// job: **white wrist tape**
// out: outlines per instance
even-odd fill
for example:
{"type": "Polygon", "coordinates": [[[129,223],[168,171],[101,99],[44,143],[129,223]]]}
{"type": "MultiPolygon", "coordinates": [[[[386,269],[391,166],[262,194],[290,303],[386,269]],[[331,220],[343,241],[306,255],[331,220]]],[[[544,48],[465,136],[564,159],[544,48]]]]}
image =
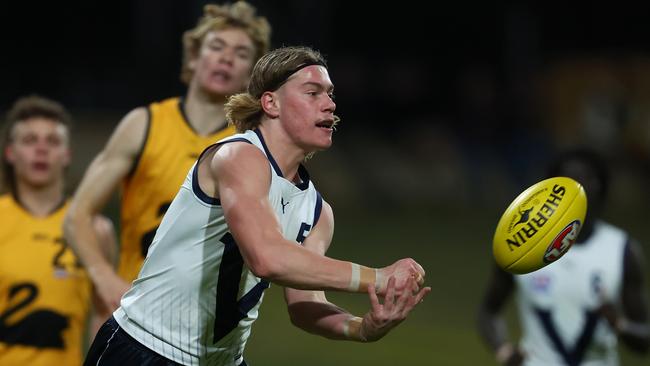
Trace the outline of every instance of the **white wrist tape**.
{"type": "Polygon", "coordinates": [[[350,283],[348,289],[351,292],[355,292],[359,291],[360,284],[361,272],[360,265],[359,265],[355,263],[351,263],[352,267],[350,283]]]}

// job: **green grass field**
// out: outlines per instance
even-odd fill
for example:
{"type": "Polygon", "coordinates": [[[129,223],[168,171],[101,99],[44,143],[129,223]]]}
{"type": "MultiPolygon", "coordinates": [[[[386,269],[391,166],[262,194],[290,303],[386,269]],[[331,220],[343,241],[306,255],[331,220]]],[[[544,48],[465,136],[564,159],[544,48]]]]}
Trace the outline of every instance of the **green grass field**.
{"type": "MultiPolygon", "coordinates": [[[[345,210],[335,206],[336,224],[335,238],[328,254],[332,257],[351,260],[373,266],[382,266],[402,257],[413,257],[427,269],[427,284],[434,288],[425,301],[416,308],[409,318],[389,335],[377,343],[365,344],[330,340],[302,332],[289,323],[281,287],[273,286],[268,290],[245,354],[248,363],[254,366],[297,365],[325,366],[368,365],[378,366],[413,365],[497,365],[475,332],[475,314],[491,265],[491,237],[500,213],[451,210],[439,208],[415,209],[389,213],[382,210],[345,210]]],[[[369,307],[367,296],[359,294],[330,293],[327,298],[357,314],[364,314],[369,307]]],[[[650,235],[643,221],[625,223],[626,227],[645,244],[646,258],[650,251],[650,235]]],[[[634,366],[648,365],[650,357],[642,358],[622,350],[622,365],[634,366]]],[[[513,304],[507,313],[513,337],[518,334],[513,304]]],[[[624,217],[644,217],[630,214],[624,217]]]]}

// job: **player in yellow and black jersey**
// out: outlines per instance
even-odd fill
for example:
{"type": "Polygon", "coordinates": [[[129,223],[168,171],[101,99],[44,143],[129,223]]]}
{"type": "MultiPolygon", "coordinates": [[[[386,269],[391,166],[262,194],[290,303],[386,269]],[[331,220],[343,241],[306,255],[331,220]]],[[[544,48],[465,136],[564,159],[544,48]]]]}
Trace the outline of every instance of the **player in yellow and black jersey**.
{"type": "MultiPolygon", "coordinates": [[[[0,227],[0,365],[81,365],[85,333],[93,337],[96,330],[109,315],[108,308],[98,308],[91,323],[93,328],[89,333],[86,329],[93,293],[90,279],[74,254],[67,246],[63,237],[62,224],[68,205],[64,195],[64,172],[70,161],[68,114],[60,104],[40,97],[32,96],[17,100],[9,114],[3,137],[3,151],[2,166],[4,194],[0,195],[0,216],[2,220],[0,227]]],[[[110,261],[110,248],[116,244],[110,221],[100,216],[93,225],[102,246],[102,254],[110,261]]]]}
{"type": "Polygon", "coordinates": [[[204,148],[218,140],[234,133],[234,129],[228,126],[223,108],[228,96],[242,91],[246,88],[255,62],[268,50],[270,41],[270,27],[265,18],[256,15],[256,9],[243,0],[229,5],[206,5],[197,26],[183,34],[184,54],[182,80],[189,85],[184,98],[174,98],[135,109],[126,115],[119,124],[103,150],[95,159],[85,174],[73,200],[65,225],[66,237],[86,267],[101,297],[108,307],[117,308],[121,297],[138,273],[155,232],[168,206],[178,191],[188,170],[204,148]],[[100,253],[95,236],[90,229],[92,220],[121,183],[122,187],[121,198],[121,222],[119,275],[100,253]]]}

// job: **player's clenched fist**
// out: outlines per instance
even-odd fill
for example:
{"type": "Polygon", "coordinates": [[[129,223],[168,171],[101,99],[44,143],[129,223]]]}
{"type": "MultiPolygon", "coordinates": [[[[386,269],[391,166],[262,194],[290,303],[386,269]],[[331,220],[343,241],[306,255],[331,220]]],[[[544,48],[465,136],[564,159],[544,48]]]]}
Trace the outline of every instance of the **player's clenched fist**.
{"type": "Polygon", "coordinates": [[[386,296],[390,277],[394,278],[394,290],[399,296],[405,288],[410,288],[411,292],[417,292],[424,283],[425,273],[424,268],[414,260],[409,258],[399,260],[391,265],[377,270],[376,287],[377,294],[381,296],[386,296]],[[412,278],[413,281],[409,282],[412,278]]]}

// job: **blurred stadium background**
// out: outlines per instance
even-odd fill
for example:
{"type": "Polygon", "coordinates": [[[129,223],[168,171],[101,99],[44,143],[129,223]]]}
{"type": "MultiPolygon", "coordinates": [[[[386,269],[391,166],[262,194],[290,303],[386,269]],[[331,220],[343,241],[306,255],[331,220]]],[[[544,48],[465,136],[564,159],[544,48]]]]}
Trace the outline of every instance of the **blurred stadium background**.
{"type": "MultiPolygon", "coordinates": [[[[336,210],[337,226],[331,256],[379,266],[408,255],[423,263],[434,291],[401,327],[377,344],[363,345],[329,341],[303,333],[290,326],[279,287],[270,288],[246,356],[253,365],[490,365],[495,363],[475,333],[475,313],[491,264],[491,237],[500,213],[521,190],[543,176],[542,166],[553,153],[567,147],[588,145],[603,153],[612,167],[614,176],[606,218],[630,231],[643,244],[646,256],[650,256],[649,202],[650,164],[650,32],[646,10],[621,2],[570,7],[563,3],[502,2],[498,4],[466,2],[420,4],[403,2],[381,5],[375,2],[276,0],[251,2],[272,22],[274,46],[304,44],[321,50],[329,60],[341,122],[332,150],[315,156],[308,166],[321,192],[336,210]]],[[[3,47],[0,59],[0,110],[3,114],[17,97],[33,92],[59,100],[71,109],[76,120],[74,134],[75,164],[69,173],[73,186],[123,114],[134,107],[185,92],[179,78],[182,31],[193,26],[206,0],[136,0],[132,1],[8,2],[0,13],[0,35],[3,47]]],[[[369,305],[364,295],[329,294],[331,298],[357,313],[365,312],[369,305]]],[[[647,365],[647,361],[623,351],[623,365],[647,365]]],[[[106,212],[117,221],[115,201],[106,212]]],[[[512,334],[518,332],[511,312],[512,334]]]]}

